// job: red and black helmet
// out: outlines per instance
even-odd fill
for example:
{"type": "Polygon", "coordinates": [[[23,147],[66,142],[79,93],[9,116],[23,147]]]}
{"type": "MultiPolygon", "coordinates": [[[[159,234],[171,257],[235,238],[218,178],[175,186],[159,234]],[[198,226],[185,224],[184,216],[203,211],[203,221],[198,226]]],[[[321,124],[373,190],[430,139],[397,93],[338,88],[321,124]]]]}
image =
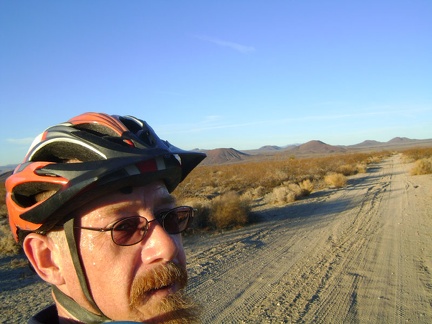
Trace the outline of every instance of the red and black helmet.
{"type": "Polygon", "coordinates": [[[170,192],[206,157],[203,153],[182,150],[159,138],[150,126],[144,121],[131,116],[121,116],[98,113],[84,113],[65,122],[49,128],[35,139],[24,160],[6,181],[6,201],[11,229],[17,241],[22,241],[24,235],[29,232],[46,233],[56,225],[62,224],[70,218],[71,212],[92,200],[114,190],[129,186],[142,185],[158,179],[163,180],[170,192]],[[50,192],[49,197],[41,199],[35,197],[45,192],[50,192]]]}

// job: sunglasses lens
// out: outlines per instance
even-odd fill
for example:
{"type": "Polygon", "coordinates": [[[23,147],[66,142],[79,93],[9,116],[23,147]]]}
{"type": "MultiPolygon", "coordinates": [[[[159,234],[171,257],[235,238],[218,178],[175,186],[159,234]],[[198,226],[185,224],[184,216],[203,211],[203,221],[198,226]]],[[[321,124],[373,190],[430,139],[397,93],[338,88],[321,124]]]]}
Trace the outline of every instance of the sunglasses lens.
{"type": "Polygon", "coordinates": [[[193,213],[193,209],[190,207],[177,207],[164,215],[163,222],[163,226],[167,233],[172,234],[177,234],[185,230],[188,225],[193,213]]]}
{"type": "MultiPolygon", "coordinates": [[[[112,238],[115,244],[123,246],[127,246],[136,244],[142,240],[147,232],[148,222],[145,217],[137,216],[134,216],[122,219],[113,225],[111,233],[112,233],[112,238]]],[[[173,209],[165,213],[159,218],[157,218],[167,233],[172,234],[177,234],[183,232],[188,226],[190,221],[193,216],[193,207],[182,206],[173,209]]]]}
{"type": "Polygon", "coordinates": [[[112,238],[115,243],[119,245],[132,245],[138,243],[142,239],[145,234],[146,230],[143,231],[142,229],[146,229],[147,222],[145,218],[137,216],[129,217],[121,220],[115,224],[114,224],[112,232],[112,238]]]}

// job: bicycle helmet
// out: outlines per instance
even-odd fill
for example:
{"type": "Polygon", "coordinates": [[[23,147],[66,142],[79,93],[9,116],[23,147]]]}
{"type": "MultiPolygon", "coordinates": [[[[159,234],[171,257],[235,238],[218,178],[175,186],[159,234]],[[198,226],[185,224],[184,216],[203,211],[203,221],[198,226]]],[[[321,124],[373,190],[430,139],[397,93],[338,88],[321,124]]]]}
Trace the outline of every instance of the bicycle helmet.
{"type": "Polygon", "coordinates": [[[144,184],[156,179],[163,179],[170,193],[206,156],[202,153],[182,150],[159,138],[151,127],[144,121],[131,116],[121,116],[89,112],[72,118],[68,121],[49,128],[36,138],[30,148],[22,164],[16,167],[13,174],[6,181],[6,200],[10,224],[15,240],[21,243],[28,232],[46,233],[56,225],[65,223],[72,211],[82,206],[90,201],[107,193],[123,187],[144,184]],[[51,195],[40,200],[35,198],[48,191],[51,195]]]}

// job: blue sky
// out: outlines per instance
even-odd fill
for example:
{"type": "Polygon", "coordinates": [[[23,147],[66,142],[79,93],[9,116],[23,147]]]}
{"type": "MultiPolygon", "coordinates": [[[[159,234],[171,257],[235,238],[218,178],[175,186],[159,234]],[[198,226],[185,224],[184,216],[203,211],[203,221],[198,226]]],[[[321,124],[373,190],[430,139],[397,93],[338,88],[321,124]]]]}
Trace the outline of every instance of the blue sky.
{"type": "Polygon", "coordinates": [[[138,0],[118,1],[107,0],[99,1],[20,1],[2,0],[0,4],[0,107],[1,111],[0,144],[0,165],[21,162],[33,138],[46,128],[85,111],[95,111],[123,115],[133,115],[147,121],[161,137],[184,149],[231,147],[241,150],[258,148],[264,145],[284,145],[318,139],[333,145],[348,145],[370,140],[387,141],[397,136],[422,139],[432,137],[432,0],[349,1],[305,0],[266,1],[242,0],[198,1],[138,0]]]}

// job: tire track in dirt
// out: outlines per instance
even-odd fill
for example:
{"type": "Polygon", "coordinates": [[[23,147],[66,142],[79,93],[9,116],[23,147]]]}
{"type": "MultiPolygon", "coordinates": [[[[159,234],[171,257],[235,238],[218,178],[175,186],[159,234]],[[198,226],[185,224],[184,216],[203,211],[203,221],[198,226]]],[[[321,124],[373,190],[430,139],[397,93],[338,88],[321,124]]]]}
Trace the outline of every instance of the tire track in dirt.
{"type": "Polygon", "coordinates": [[[340,321],[354,323],[359,322],[359,287],[365,279],[364,274],[359,273],[359,271],[350,265],[356,258],[363,260],[362,251],[369,238],[375,235],[379,229],[379,225],[373,220],[381,203],[382,198],[388,184],[387,180],[376,185],[372,180],[377,176],[369,177],[369,179],[363,180],[362,184],[365,188],[359,190],[359,184],[355,184],[353,189],[348,191],[347,195],[350,195],[353,203],[356,207],[342,214],[343,221],[347,226],[339,225],[332,230],[337,232],[328,238],[332,245],[328,251],[328,255],[337,255],[340,260],[338,267],[332,268],[332,273],[319,295],[321,299],[315,308],[304,314],[302,319],[308,321],[312,320],[319,321],[319,319],[325,318],[329,321],[340,321]]]}
{"type": "MultiPolygon", "coordinates": [[[[306,240],[308,238],[295,236],[287,237],[279,224],[274,224],[270,228],[244,237],[239,240],[234,240],[225,244],[213,256],[220,262],[210,262],[202,264],[199,280],[192,280],[189,289],[192,294],[196,294],[198,290],[212,292],[203,295],[198,299],[205,305],[212,305],[207,310],[204,322],[210,322],[215,321],[220,322],[232,320],[231,308],[241,308],[243,313],[251,311],[259,300],[272,293],[272,287],[277,284],[288,268],[297,260],[289,256],[287,246],[293,245],[294,241],[302,243],[303,249],[314,243],[306,240]],[[277,237],[270,234],[275,231],[279,232],[277,237]]],[[[206,252],[208,258],[208,253],[215,253],[215,250],[206,252]]],[[[189,256],[189,260],[193,263],[194,259],[189,256]]],[[[191,275],[194,279],[193,265],[191,275]]],[[[198,258],[205,258],[205,255],[198,258]]]]}

